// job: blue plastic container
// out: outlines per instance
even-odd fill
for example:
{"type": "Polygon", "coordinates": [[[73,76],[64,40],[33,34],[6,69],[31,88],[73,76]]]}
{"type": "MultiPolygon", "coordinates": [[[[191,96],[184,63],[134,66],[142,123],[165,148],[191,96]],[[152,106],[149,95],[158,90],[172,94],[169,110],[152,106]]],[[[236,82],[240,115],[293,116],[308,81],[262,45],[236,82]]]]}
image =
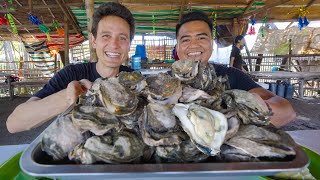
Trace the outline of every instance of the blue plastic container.
{"type": "Polygon", "coordinates": [[[146,50],[145,45],[137,45],[136,48],[135,55],[139,55],[140,56],[142,60],[146,60],[147,59],[146,54],[146,50]]]}
{"type": "Polygon", "coordinates": [[[285,90],[286,88],[285,92],[285,96],[283,96],[287,99],[292,99],[294,91],[294,86],[290,84],[286,84],[285,90]]]}
{"type": "Polygon", "coordinates": [[[278,84],[277,87],[277,95],[281,97],[284,97],[285,95],[285,85],[283,84],[278,84]]]}
{"type": "Polygon", "coordinates": [[[131,68],[135,70],[140,70],[141,68],[141,56],[139,55],[134,55],[133,57],[132,55],[131,62],[131,68]]]}
{"type": "Polygon", "coordinates": [[[272,93],[277,94],[277,84],[275,83],[270,83],[269,85],[269,89],[272,93]]]}

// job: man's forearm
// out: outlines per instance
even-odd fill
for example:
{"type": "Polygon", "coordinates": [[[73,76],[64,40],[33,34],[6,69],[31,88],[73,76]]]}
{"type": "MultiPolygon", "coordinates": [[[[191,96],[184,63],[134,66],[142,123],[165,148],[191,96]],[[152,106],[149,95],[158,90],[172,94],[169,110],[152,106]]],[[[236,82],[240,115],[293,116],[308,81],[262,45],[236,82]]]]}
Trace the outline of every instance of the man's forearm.
{"type": "Polygon", "coordinates": [[[296,116],[296,114],[291,105],[287,100],[278,96],[276,96],[266,100],[265,101],[270,107],[272,109],[273,115],[271,118],[271,123],[277,127],[280,127],[292,121],[296,116]]]}
{"type": "Polygon", "coordinates": [[[66,90],[62,90],[43,99],[28,101],[16,107],[12,114],[8,118],[7,123],[7,127],[8,131],[12,133],[24,131],[38,126],[42,124],[67,109],[69,105],[66,96],[66,90]]]}
{"type": "Polygon", "coordinates": [[[233,67],[234,61],[234,59],[236,58],[232,57],[230,59],[230,67],[233,67]]]}

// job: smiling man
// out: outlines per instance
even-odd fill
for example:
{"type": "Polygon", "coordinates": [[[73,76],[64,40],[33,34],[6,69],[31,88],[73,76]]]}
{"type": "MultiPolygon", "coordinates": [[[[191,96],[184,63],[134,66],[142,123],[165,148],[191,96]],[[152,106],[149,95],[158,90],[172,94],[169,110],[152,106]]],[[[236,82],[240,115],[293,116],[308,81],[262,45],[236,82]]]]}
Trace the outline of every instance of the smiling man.
{"type": "Polygon", "coordinates": [[[114,77],[121,71],[132,71],[132,69],[121,65],[128,57],[128,53],[130,49],[130,43],[134,36],[135,30],[134,20],[130,11],[121,4],[110,2],[101,5],[95,12],[93,16],[92,34],[89,34],[93,40],[93,46],[96,50],[98,59],[98,63],[88,63],[69,65],[61,70],[38,92],[26,102],[18,106],[8,118],[7,123],[7,128],[9,132],[13,133],[31,129],[40,125],[52,118],[63,112],[76,102],[79,95],[85,93],[87,89],[91,88],[93,82],[98,78],[114,77]]]}
{"type": "MultiPolygon", "coordinates": [[[[196,61],[200,61],[205,64],[208,63],[210,57],[213,51],[212,28],[212,21],[204,14],[200,12],[192,12],[187,14],[183,15],[181,19],[176,26],[177,48],[177,52],[180,60],[187,59],[192,59],[196,61]]],[[[231,89],[239,89],[248,91],[255,94],[258,101],[265,103],[269,105],[273,112],[273,116],[271,118],[271,123],[275,125],[276,127],[280,127],[295,119],[296,114],[291,105],[287,100],[281,97],[277,96],[269,91],[262,88],[257,84],[247,75],[240,70],[232,67],[228,68],[229,67],[214,64],[214,67],[218,76],[228,76],[231,89]]]]}

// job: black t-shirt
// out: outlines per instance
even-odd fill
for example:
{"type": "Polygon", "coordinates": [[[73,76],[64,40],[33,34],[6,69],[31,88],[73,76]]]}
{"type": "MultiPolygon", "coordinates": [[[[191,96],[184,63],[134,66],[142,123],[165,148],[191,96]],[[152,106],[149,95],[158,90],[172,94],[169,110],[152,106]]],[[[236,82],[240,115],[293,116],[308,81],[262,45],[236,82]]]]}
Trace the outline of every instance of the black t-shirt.
{"type": "Polygon", "coordinates": [[[241,53],[239,48],[235,46],[233,46],[232,49],[230,56],[230,58],[232,57],[236,58],[234,60],[233,67],[242,70],[242,58],[241,53]]]}
{"type": "MultiPolygon", "coordinates": [[[[82,79],[87,79],[93,83],[96,79],[101,77],[98,73],[96,69],[96,63],[82,63],[80,64],[71,64],[67,66],[62,69],[56,74],[53,77],[43,88],[35,94],[33,95],[36,97],[43,98],[55,93],[66,88],[70,82],[76,80],[78,81],[82,79]]],[[[133,71],[131,68],[124,66],[121,65],[119,71],[124,71],[129,72],[133,71]]]]}
{"type": "Polygon", "coordinates": [[[252,80],[252,78],[240,70],[232,67],[228,67],[225,65],[221,65],[213,64],[216,72],[217,77],[218,76],[223,76],[227,75],[229,79],[230,87],[232,89],[238,89],[248,91],[254,88],[262,87],[260,86],[252,80]]]}

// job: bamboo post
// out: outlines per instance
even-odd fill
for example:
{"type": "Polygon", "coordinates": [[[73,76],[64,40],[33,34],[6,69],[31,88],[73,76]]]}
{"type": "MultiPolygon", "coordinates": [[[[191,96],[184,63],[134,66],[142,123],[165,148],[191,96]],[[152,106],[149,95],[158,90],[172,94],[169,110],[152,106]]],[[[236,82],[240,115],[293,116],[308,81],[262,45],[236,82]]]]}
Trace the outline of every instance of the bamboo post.
{"type": "Polygon", "coordinates": [[[70,63],[69,58],[69,33],[68,20],[67,16],[64,16],[64,32],[65,30],[64,37],[64,54],[65,64],[64,64],[65,66],[69,64],[70,63]]]}
{"type": "Polygon", "coordinates": [[[94,5],[94,0],[85,0],[86,13],[87,17],[87,29],[89,40],[90,59],[90,62],[94,62],[97,61],[95,50],[93,49],[92,44],[93,38],[92,40],[90,34],[92,33],[91,30],[93,21],[94,5]]]}
{"type": "Polygon", "coordinates": [[[292,48],[292,41],[293,40],[289,39],[289,50],[288,63],[288,69],[290,72],[291,68],[291,62],[292,48]]]}
{"type": "Polygon", "coordinates": [[[58,54],[54,53],[54,74],[58,73],[57,72],[57,55],[58,54]]]}

